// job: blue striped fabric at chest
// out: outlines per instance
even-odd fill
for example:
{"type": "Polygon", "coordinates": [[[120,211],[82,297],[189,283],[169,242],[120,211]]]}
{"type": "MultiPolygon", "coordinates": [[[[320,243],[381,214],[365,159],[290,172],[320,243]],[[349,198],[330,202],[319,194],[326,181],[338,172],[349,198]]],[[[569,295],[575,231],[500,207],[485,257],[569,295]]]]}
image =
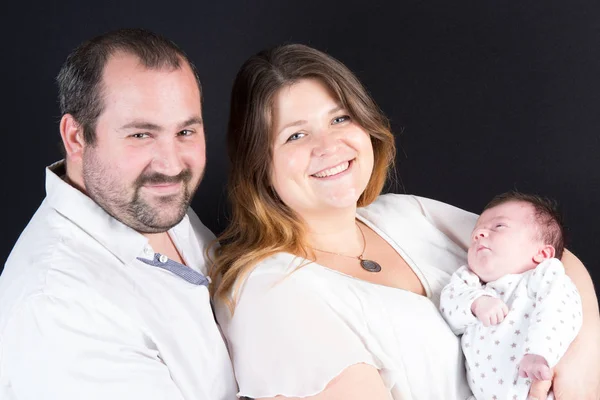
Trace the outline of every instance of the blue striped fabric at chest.
{"type": "Polygon", "coordinates": [[[209,286],[210,281],[207,277],[191,268],[170,259],[166,256],[156,252],[153,259],[148,259],[137,257],[138,260],[150,265],[167,270],[188,282],[197,285],[209,286]]]}

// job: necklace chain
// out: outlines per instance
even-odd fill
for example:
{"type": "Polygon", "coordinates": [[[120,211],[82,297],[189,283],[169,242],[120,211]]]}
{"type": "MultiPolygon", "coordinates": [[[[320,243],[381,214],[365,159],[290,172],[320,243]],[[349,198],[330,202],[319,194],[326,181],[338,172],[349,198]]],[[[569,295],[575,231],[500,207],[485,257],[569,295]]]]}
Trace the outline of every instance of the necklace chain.
{"type": "Polygon", "coordinates": [[[365,270],[369,272],[380,272],[382,269],[379,263],[375,261],[362,258],[366,249],[366,239],[364,233],[360,227],[357,221],[355,219],[356,225],[360,232],[363,240],[363,248],[361,254],[358,256],[352,256],[338,253],[319,249],[313,247],[313,250],[317,251],[331,254],[351,258],[355,258],[359,260],[361,267],[365,270]]]}
{"type": "Polygon", "coordinates": [[[350,258],[355,258],[361,261],[363,260],[363,256],[366,249],[366,239],[364,234],[362,230],[358,224],[358,222],[354,221],[356,222],[356,226],[361,234],[363,241],[363,247],[361,253],[357,256],[353,256],[334,252],[320,249],[313,247],[312,248],[317,251],[350,258]]]}

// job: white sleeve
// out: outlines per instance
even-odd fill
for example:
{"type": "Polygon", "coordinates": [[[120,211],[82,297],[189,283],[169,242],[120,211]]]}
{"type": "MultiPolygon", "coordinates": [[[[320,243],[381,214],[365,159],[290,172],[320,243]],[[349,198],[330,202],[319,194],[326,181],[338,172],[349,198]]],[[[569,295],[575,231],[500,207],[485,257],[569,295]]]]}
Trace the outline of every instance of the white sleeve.
{"type": "Polygon", "coordinates": [[[551,368],[555,366],[566,351],[571,342],[575,339],[582,325],[582,306],[580,296],[574,284],[566,274],[562,263],[557,259],[553,258],[544,262],[536,267],[534,271],[529,275],[527,288],[529,296],[534,299],[534,309],[528,332],[528,349],[525,353],[541,355],[545,358],[551,368]]]}
{"type": "Polygon", "coordinates": [[[158,352],[145,346],[145,336],[123,315],[93,303],[89,304],[39,294],[27,300],[14,314],[7,325],[2,338],[2,369],[4,377],[8,379],[12,393],[16,399],[25,400],[167,400],[184,400],[170,376],[168,368],[158,357],[158,352]]]}
{"type": "Polygon", "coordinates": [[[481,283],[479,278],[469,270],[467,266],[463,266],[452,275],[450,283],[444,287],[441,294],[440,307],[440,311],[455,334],[458,335],[463,334],[467,326],[478,322],[478,319],[472,314],[471,307],[475,299],[485,295],[498,298],[493,290],[486,290],[481,283]]]}
{"type": "Polygon", "coordinates": [[[472,232],[477,220],[478,215],[451,205],[432,199],[422,197],[414,196],[418,202],[424,215],[442,232],[457,244],[465,250],[467,250],[470,244],[472,232]]]}
{"type": "Polygon", "coordinates": [[[366,348],[363,328],[357,320],[327,300],[311,283],[296,278],[304,272],[300,269],[276,284],[264,284],[255,276],[246,282],[232,318],[225,333],[229,344],[241,396],[256,398],[277,396],[298,397],[310,396],[322,392],[328,384],[346,368],[358,363],[366,363],[377,367],[375,360],[366,348]]]}

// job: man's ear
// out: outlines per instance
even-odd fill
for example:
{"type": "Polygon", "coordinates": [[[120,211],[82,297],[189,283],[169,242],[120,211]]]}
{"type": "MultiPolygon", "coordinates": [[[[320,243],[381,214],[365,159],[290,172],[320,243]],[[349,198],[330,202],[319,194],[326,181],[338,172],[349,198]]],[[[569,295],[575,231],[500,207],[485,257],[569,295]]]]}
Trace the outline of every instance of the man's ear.
{"type": "Polygon", "coordinates": [[[544,261],[545,260],[552,258],[555,256],[555,248],[551,245],[543,245],[543,246],[539,248],[537,253],[534,255],[533,260],[538,264],[544,261]]]}
{"type": "Polygon", "coordinates": [[[66,114],[61,118],[60,125],[60,133],[65,149],[67,158],[69,162],[80,162],[83,154],[83,150],[85,146],[83,129],[71,114],[66,114]]]}

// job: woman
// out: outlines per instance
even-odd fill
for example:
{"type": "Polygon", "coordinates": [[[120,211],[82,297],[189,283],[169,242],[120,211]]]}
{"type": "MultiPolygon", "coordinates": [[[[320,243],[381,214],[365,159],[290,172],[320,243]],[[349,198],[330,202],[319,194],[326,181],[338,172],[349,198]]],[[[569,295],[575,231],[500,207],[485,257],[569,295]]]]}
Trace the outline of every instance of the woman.
{"type": "MultiPolygon", "coordinates": [[[[302,45],[287,45],[257,54],[242,66],[233,86],[228,142],[229,157],[232,162],[229,189],[233,221],[220,239],[222,246],[216,251],[213,278],[220,278],[216,289],[217,317],[229,344],[241,395],[255,398],[374,399],[467,399],[470,395],[458,341],[437,311],[440,291],[454,270],[464,263],[476,215],[439,202],[418,197],[392,194],[379,196],[395,155],[394,140],[387,121],[355,76],[343,64],[321,52],[302,45]]],[[[589,361],[589,350],[598,355],[597,337],[599,324],[593,286],[582,264],[569,253],[563,260],[587,305],[586,323],[576,345],[570,349],[570,359],[587,364],[592,371],[583,376],[596,386],[597,361],[589,361]]],[[[579,388],[565,381],[576,375],[568,366],[569,356],[557,369],[555,389],[572,395],[579,388]]]]}

